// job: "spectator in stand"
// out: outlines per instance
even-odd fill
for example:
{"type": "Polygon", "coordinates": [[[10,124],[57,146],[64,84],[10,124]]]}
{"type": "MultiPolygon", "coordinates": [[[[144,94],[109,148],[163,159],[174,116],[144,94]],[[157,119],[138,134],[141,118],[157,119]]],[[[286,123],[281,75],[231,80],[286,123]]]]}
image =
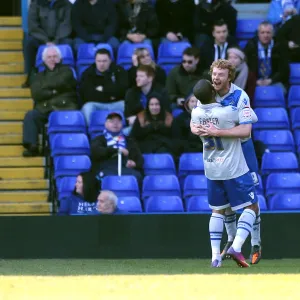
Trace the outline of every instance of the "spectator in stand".
{"type": "Polygon", "coordinates": [[[248,41],[244,51],[248,60],[249,71],[254,73],[256,78],[256,86],[267,86],[276,84],[282,87],[285,92],[287,83],[288,85],[289,71],[289,66],[287,50],[285,46],[273,39],[273,34],[274,30],[273,25],[268,22],[263,22],[259,25],[258,32],[258,36],[248,41]]]}
{"type": "Polygon", "coordinates": [[[136,80],[137,70],[139,66],[144,65],[148,65],[152,67],[155,71],[154,83],[157,83],[163,86],[165,86],[166,80],[166,74],[164,70],[152,60],[151,55],[148,49],[146,48],[139,48],[137,49],[136,49],[133,55],[132,62],[133,60],[133,65],[128,71],[129,79],[129,83],[130,87],[136,86],[136,80]]]}
{"type": "Polygon", "coordinates": [[[119,214],[127,214],[129,213],[118,209],[118,199],[115,193],[111,191],[106,190],[102,190],[99,195],[98,198],[97,205],[97,209],[98,213],[96,214],[108,214],[112,215],[119,214]]]}
{"type": "MultiPolygon", "coordinates": [[[[198,49],[193,47],[188,47],[183,53],[182,64],[173,68],[167,77],[167,81],[166,85],[170,99],[172,103],[173,108],[180,107],[178,108],[183,108],[183,106],[185,99],[192,89],[197,82],[205,77],[204,70],[200,61],[200,54],[198,49]]],[[[208,78],[208,72],[206,76],[208,78]]]]}
{"type": "Polygon", "coordinates": [[[203,145],[201,139],[197,136],[192,133],[190,128],[191,114],[192,109],[197,106],[198,99],[191,93],[186,99],[184,104],[185,110],[178,116],[174,119],[173,126],[173,135],[178,141],[180,145],[180,152],[183,153],[199,152],[203,152],[203,145]]]}
{"type": "Polygon", "coordinates": [[[23,145],[26,149],[23,153],[24,157],[36,156],[39,154],[38,149],[38,133],[48,121],[48,117],[51,112],[55,110],[70,110],[77,109],[78,105],[76,90],[76,81],[74,77],[72,69],[68,66],[61,64],[61,54],[59,49],[55,46],[51,46],[44,49],[42,56],[46,69],[42,72],[38,73],[33,80],[31,87],[31,93],[35,104],[34,109],[27,112],[23,122],[23,145]]]}
{"type": "Polygon", "coordinates": [[[202,46],[201,51],[202,64],[205,69],[209,69],[213,62],[219,59],[227,59],[227,49],[233,46],[237,45],[235,38],[230,36],[229,35],[227,24],[222,20],[214,22],[212,34],[213,38],[208,39],[202,46]]]}
{"type": "Polygon", "coordinates": [[[158,18],[160,25],[160,36],[163,37],[163,41],[178,42],[184,40],[188,40],[192,41],[193,37],[193,20],[191,17],[193,14],[194,5],[193,0],[161,0],[156,2],[156,10],[158,18]]]}
{"type": "Polygon", "coordinates": [[[95,55],[95,63],[90,66],[83,74],[80,82],[80,86],[79,90],[82,101],[85,103],[82,108],[82,111],[85,117],[87,124],[89,125],[92,112],[98,110],[113,110],[124,111],[124,100],[126,91],[128,87],[128,74],[122,67],[114,64],[111,59],[110,52],[106,49],[99,49],[95,55]]]}
{"type": "Polygon", "coordinates": [[[225,1],[221,0],[203,0],[197,5],[194,14],[195,40],[194,42],[196,47],[200,48],[204,43],[211,35],[213,29],[213,25],[216,21],[223,20],[228,26],[229,34],[234,37],[236,33],[237,21],[237,11],[230,4],[225,1]]]}
{"type": "Polygon", "coordinates": [[[138,113],[131,132],[130,136],[136,140],[140,149],[142,153],[171,153],[174,157],[178,157],[178,147],[175,140],[173,140],[172,129],[173,118],[172,114],[168,112],[164,109],[163,102],[159,94],[152,94],[147,103],[146,109],[138,113]]]}
{"type": "Polygon", "coordinates": [[[70,37],[72,32],[71,19],[71,10],[72,6],[68,0],[57,0],[57,1],[41,0],[31,1],[31,2],[28,14],[28,24],[29,36],[24,41],[25,74],[27,74],[27,78],[22,87],[26,88],[30,86],[30,78],[32,70],[35,65],[37,51],[40,45],[46,45],[67,44],[72,46],[72,40],[70,37]]]}
{"type": "Polygon", "coordinates": [[[119,45],[119,41],[115,36],[117,32],[117,14],[116,10],[115,5],[112,0],[77,0],[73,6],[72,11],[72,24],[76,35],[75,42],[75,50],[78,50],[79,45],[86,43],[108,43],[112,47],[115,54],[116,54],[119,45]]]}
{"type": "Polygon", "coordinates": [[[122,41],[127,41],[133,43],[145,43],[152,44],[153,40],[158,37],[159,25],[156,13],[152,5],[146,0],[120,0],[117,4],[117,8],[119,16],[120,37],[122,41]]]}
{"type": "Polygon", "coordinates": [[[165,109],[169,110],[169,101],[168,94],[165,88],[157,83],[154,83],[155,73],[154,69],[148,65],[142,65],[137,68],[136,82],[136,86],[129,89],[126,94],[125,99],[125,116],[127,119],[130,127],[132,127],[138,113],[142,111],[146,108],[147,101],[152,94],[155,93],[160,95],[162,104],[165,109]]]}
{"type": "Polygon", "coordinates": [[[105,124],[105,129],[102,135],[96,137],[91,143],[91,149],[92,167],[94,172],[97,173],[100,178],[109,175],[118,175],[118,152],[122,152],[122,175],[134,175],[140,183],[142,179],[143,157],[137,145],[134,140],[124,135],[122,131],[123,127],[122,120],[122,116],[114,112],[107,116],[105,124]]]}
{"type": "Polygon", "coordinates": [[[99,194],[100,188],[100,182],[96,178],[94,174],[90,172],[86,172],[78,175],[77,178],[74,190],[71,196],[61,199],[60,204],[59,215],[82,214],[86,215],[87,214],[94,214],[97,210],[97,198],[99,194]]]}

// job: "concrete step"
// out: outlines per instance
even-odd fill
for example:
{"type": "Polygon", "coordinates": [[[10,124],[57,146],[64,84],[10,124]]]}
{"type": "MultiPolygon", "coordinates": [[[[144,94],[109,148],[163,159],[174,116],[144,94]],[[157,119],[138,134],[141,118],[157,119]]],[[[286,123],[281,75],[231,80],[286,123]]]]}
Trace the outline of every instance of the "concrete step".
{"type": "Polygon", "coordinates": [[[25,81],[26,80],[26,76],[24,75],[0,75],[0,87],[21,87],[21,86],[25,81]]]}
{"type": "Polygon", "coordinates": [[[0,17],[0,26],[21,26],[22,24],[22,18],[17,16],[12,16],[14,17],[0,17]]]}
{"type": "Polygon", "coordinates": [[[49,188],[49,181],[45,179],[28,179],[24,180],[20,179],[21,180],[0,180],[0,189],[1,191],[6,190],[48,190],[49,188]]]}
{"type": "MultiPolygon", "coordinates": [[[[19,50],[21,51],[23,47],[22,46],[22,42],[20,41],[1,41],[0,46],[0,50],[19,50]]],[[[0,22],[1,24],[1,19],[0,22]]]]}
{"type": "MultiPolygon", "coordinates": [[[[0,54],[0,64],[18,63],[23,63],[24,60],[23,55],[21,51],[1,51],[0,54]]],[[[0,33],[1,35],[1,31],[0,29],[0,33]]]]}
{"type": "Polygon", "coordinates": [[[22,144],[22,135],[10,134],[0,134],[0,145],[18,145],[22,144]]]}
{"type": "Polygon", "coordinates": [[[45,169],[42,167],[22,168],[6,167],[8,168],[0,168],[0,179],[43,179],[44,177],[45,169]]]}
{"type": "Polygon", "coordinates": [[[10,111],[0,111],[0,121],[21,121],[23,120],[26,113],[26,111],[14,111],[16,112],[10,111]]]}
{"type": "Polygon", "coordinates": [[[44,167],[45,165],[45,158],[43,157],[0,157],[0,170],[4,167],[29,167],[27,168],[34,167],[44,167]]]}
{"type": "Polygon", "coordinates": [[[19,213],[50,213],[52,210],[52,204],[50,203],[36,202],[30,203],[31,202],[27,203],[0,203],[0,213],[4,214],[19,213]]]}
{"type": "MultiPolygon", "coordinates": [[[[8,63],[4,64],[0,64],[0,74],[11,74],[20,73],[24,73],[24,64],[22,63],[8,63]]],[[[1,47],[1,42],[0,44],[0,49],[1,47]]]]}
{"type": "Polygon", "coordinates": [[[21,28],[7,28],[3,27],[1,28],[0,29],[0,41],[3,40],[7,41],[8,40],[22,40],[23,38],[23,32],[21,28]]]}
{"type": "Polygon", "coordinates": [[[22,152],[23,154],[24,148],[21,146],[13,145],[10,145],[6,146],[1,146],[0,149],[0,157],[22,157],[22,152]]]}
{"type": "Polygon", "coordinates": [[[22,88],[0,88],[0,98],[27,98],[31,97],[31,92],[29,88],[24,89],[22,88]]]}
{"type": "MultiPolygon", "coordinates": [[[[0,134],[22,134],[22,129],[23,125],[22,122],[0,122],[0,134]]],[[[0,152],[1,154],[1,150],[0,148],[0,152]]]]}
{"type": "Polygon", "coordinates": [[[13,112],[22,111],[27,111],[32,109],[33,107],[33,103],[32,99],[28,99],[0,99],[0,111],[9,111],[13,112]]]}
{"type": "Polygon", "coordinates": [[[0,192],[0,203],[3,202],[9,203],[10,202],[20,203],[29,202],[47,202],[48,198],[48,191],[24,191],[20,190],[22,191],[10,191],[0,192]]]}

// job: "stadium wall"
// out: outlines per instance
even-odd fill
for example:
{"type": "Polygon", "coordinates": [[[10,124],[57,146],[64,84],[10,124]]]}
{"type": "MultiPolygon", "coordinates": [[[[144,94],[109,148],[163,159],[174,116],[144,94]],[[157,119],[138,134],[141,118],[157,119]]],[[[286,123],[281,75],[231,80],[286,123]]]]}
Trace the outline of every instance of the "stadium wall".
{"type": "MultiPolygon", "coordinates": [[[[210,258],[210,245],[208,231],[209,214],[171,214],[169,215],[138,215],[96,216],[64,216],[0,217],[0,259],[43,258],[169,258],[210,258]]],[[[262,215],[262,223],[263,257],[267,259],[294,258],[300,258],[300,236],[299,232],[300,224],[300,213],[283,213],[277,214],[267,213],[262,215]]],[[[250,241],[248,240],[244,250],[248,256],[250,241]]]]}

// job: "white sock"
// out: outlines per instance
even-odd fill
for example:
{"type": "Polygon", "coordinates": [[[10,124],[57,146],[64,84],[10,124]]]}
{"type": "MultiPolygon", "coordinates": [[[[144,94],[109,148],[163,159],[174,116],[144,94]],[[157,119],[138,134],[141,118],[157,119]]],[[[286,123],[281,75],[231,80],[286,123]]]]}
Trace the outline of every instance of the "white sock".
{"type": "Polygon", "coordinates": [[[235,238],[237,229],[236,222],[236,213],[234,212],[230,209],[226,209],[225,214],[225,226],[228,237],[227,241],[229,242],[233,242],[234,238],[235,238]]]}
{"type": "Polygon", "coordinates": [[[260,224],[261,220],[260,215],[260,208],[258,204],[258,212],[254,223],[253,226],[251,234],[251,244],[252,246],[259,245],[261,244],[260,229],[260,224]]]}
{"type": "Polygon", "coordinates": [[[220,259],[220,248],[223,230],[224,228],[224,216],[220,214],[216,213],[212,213],[209,224],[210,239],[211,243],[212,255],[212,261],[216,259],[220,259]]]}
{"type": "Polygon", "coordinates": [[[235,238],[232,245],[233,249],[237,252],[241,252],[242,245],[243,245],[246,239],[251,232],[254,223],[256,218],[256,215],[254,211],[250,209],[245,209],[241,215],[238,221],[236,237],[235,238]]]}

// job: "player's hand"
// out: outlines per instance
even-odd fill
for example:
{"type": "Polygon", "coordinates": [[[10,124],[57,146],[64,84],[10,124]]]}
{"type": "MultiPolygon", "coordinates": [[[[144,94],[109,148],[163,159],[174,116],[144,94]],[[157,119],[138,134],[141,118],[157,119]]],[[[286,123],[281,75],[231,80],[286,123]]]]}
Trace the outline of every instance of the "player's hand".
{"type": "Polygon", "coordinates": [[[202,126],[203,135],[202,133],[201,136],[218,136],[219,132],[219,129],[216,128],[213,124],[214,123],[210,123],[206,126],[202,126]]]}
{"type": "Polygon", "coordinates": [[[203,136],[201,135],[207,133],[204,131],[203,130],[202,126],[199,124],[194,124],[191,120],[190,124],[191,132],[196,135],[199,136],[203,136]]]}

